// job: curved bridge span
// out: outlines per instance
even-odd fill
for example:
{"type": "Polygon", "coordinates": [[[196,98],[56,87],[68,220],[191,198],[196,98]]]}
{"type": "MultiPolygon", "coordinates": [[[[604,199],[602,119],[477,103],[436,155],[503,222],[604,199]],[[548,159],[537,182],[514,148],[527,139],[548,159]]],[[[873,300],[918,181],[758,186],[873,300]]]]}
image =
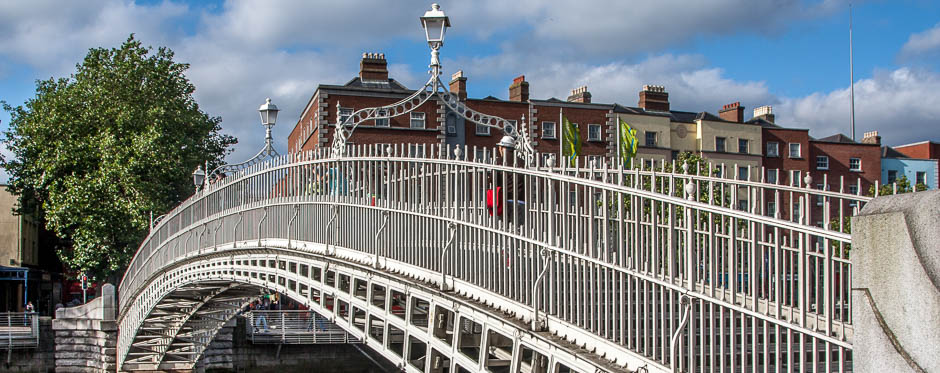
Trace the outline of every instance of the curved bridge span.
{"type": "Polygon", "coordinates": [[[265,289],[278,291],[326,316],[392,362],[412,372],[779,371],[851,371],[850,235],[802,223],[821,219],[840,222],[868,200],[864,197],[808,188],[699,176],[660,163],[650,170],[607,167],[603,162],[585,168],[499,163],[486,151],[462,151],[476,159],[459,159],[450,152],[411,145],[394,148],[354,147],[341,159],[305,153],[258,165],[206,187],[165,216],[143,243],[120,284],[118,357],[119,371],[191,369],[219,328],[265,289]],[[797,219],[779,219],[781,211],[765,211],[769,201],[799,204],[797,219]]]}

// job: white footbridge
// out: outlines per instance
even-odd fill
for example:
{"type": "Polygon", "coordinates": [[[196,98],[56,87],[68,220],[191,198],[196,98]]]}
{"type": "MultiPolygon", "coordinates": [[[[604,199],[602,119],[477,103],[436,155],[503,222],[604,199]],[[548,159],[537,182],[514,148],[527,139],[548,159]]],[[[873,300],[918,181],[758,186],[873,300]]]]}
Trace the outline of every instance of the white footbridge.
{"type": "Polygon", "coordinates": [[[839,229],[869,198],[801,185],[788,186],[699,175],[698,167],[656,162],[652,169],[625,167],[610,158],[575,167],[501,159],[489,151],[436,145],[352,146],[340,157],[319,153],[293,154],[249,167],[204,188],[161,219],[142,244],[119,287],[119,332],[117,348],[119,371],[191,369],[222,326],[266,290],[280,292],[336,324],[352,337],[408,372],[844,372],[852,370],[851,237],[839,229]],[[487,198],[498,187],[496,202],[487,198]]]}

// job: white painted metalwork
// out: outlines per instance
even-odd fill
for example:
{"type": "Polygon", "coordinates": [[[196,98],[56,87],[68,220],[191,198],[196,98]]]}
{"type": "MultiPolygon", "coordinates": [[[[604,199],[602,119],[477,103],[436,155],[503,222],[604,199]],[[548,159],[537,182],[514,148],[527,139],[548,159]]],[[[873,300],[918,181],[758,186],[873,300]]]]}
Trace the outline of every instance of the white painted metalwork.
{"type": "Polygon", "coordinates": [[[332,323],[329,319],[315,312],[308,310],[257,310],[244,313],[247,324],[246,331],[246,339],[254,344],[336,344],[349,343],[350,339],[347,333],[341,328],[332,323]]]}
{"type": "MultiPolygon", "coordinates": [[[[493,156],[493,149],[460,149],[470,160],[457,159],[443,146],[408,156],[407,143],[388,150],[372,146],[350,146],[345,157],[329,157],[325,152],[294,154],[248,168],[203,189],[164,217],[143,243],[121,282],[119,362],[124,367],[162,369],[175,366],[143,346],[168,345],[182,368],[195,361],[223,318],[176,323],[206,339],[151,334],[167,305],[189,299],[188,307],[168,307],[193,314],[201,313],[198,298],[224,317],[265,288],[283,292],[336,321],[354,336],[366,335],[325,304],[329,301],[361,306],[367,316],[394,326],[394,310],[359,300],[354,282],[398,289],[409,306],[416,296],[432,308],[440,306],[508,339],[515,348],[510,353],[512,368],[559,363],[581,372],[647,369],[651,371],[851,371],[852,344],[850,235],[839,228],[870,198],[820,189],[698,175],[700,166],[685,167],[659,162],[651,169],[641,161],[638,168],[624,167],[612,158],[587,167],[554,167],[493,156]],[[501,185],[501,211],[488,212],[486,191],[501,185]],[[221,306],[211,299],[233,292],[221,306]],[[593,353],[576,355],[575,347],[584,347],[593,353]],[[333,280],[313,279],[313,271],[333,280]],[[534,332],[543,325],[548,334],[534,332]]],[[[399,325],[405,338],[417,337],[413,350],[408,339],[403,354],[425,346],[425,362],[437,359],[471,371],[486,371],[487,358],[467,359],[457,346],[436,345],[435,329],[399,325]]],[[[421,371],[433,364],[416,366],[389,344],[387,326],[383,343],[366,343],[387,357],[421,371]]]]}
{"type": "Polygon", "coordinates": [[[339,101],[336,107],[337,122],[331,145],[331,153],[335,156],[345,156],[347,149],[347,143],[352,134],[361,123],[376,119],[394,117],[407,114],[418,108],[432,98],[467,120],[477,124],[502,130],[516,142],[517,155],[530,165],[537,153],[528,137],[527,123],[524,114],[517,128],[504,118],[475,111],[460,101],[457,95],[450,93],[447,85],[440,80],[442,69],[439,58],[439,50],[442,46],[446,30],[450,25],[449,19],[437,4],[432,4],[432,9],[420,17],[431,52],[431,61],[429,67],[430,78],[424,85],[409,96],[391,105],[359,109],[341,121],[339,101]]]}
{"type": "MultiPolygon", "coordinates": [[[[11,350],[21,348],[36,348],[39,344],[39,318],[37,313],[33,312],[4,312],[0,314],[0,349],[4,349],[11,350]]],[[[9,351],[7,361],[9,364],[9,351]]]]}

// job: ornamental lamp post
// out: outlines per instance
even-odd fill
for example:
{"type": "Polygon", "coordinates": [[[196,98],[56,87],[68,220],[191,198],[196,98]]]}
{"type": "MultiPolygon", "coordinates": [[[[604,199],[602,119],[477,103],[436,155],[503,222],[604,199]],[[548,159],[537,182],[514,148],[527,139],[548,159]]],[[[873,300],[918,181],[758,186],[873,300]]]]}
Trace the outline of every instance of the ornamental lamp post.
{"type": "Polygon", "coordinates": [[[428,44],[431,49],[431,67],[440,67],[439,54],[439,50],[442,46],[446,30],[450,25],[449,17],[447,17],[438,4],[434,3],[431,10],[427,11],[420,19],[423,28],[424,28],[428,44]]]}
{"type": "Polygon", "coordinates": [[[206,175],[201,166],[197,166],[197,169],[193,172],[192,177],[193,175],[193,182],[195,187],[197,191],[204,183],[206,175]]]}
{"type": "Polygon", "coordinates": [[[271,128],[275,125],[277,117],[279,110],[276,105],[272,103],[270,98],[267,98],[265,103],[260,106],[258,110],[260,114],[261,119],[261,123],[266,129],[266,140],[271,139],[271,128]]]}

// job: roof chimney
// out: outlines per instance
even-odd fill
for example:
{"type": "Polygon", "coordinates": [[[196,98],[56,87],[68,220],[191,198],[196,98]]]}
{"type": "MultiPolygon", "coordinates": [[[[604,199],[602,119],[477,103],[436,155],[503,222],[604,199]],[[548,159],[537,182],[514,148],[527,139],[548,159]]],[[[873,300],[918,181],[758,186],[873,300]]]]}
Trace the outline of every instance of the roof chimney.
{"type": "Polygon", "coordinates": [[[880,145],[881,143],[881,136],[879,136],[878,131],[868,131],[870,132],[865,132],[862,141],[861,139],[861,143],[866,144],[875,144],[880,145]]]}
{"type": "Polygon", "coordinates": [[[639,92],[639,99],[638,106],[646,110],[653,111],[659,111],[668,112],[670,108],[668,97],[668,93],[663,86],[651,85],[644,85],[642,91],[639,92]]]}
{"type": "Polygon", "coordinates": [[[572,90],[571,93],[567,99],[568,102],[591,103],[591,93],[587,91],[587,86],[581,86],[572,90]]]}
{"type": "Polygon", "coordinates": [[[363,53],[360,65],[360,71],[359,76],[361,81],[382,82],[388,83],[388,75],[387,64],[384,53],[363,53]]]}
{"type": "Polygon", "coordinates": [[[509,86],[509,100],[512,101],[527,102],[529,99],[529,83],[525,79],[525,75],[521,75],[513,79],[513,83],[509,86]]]}
{"type": "Polygon", "coordinates": [[[772,110],[772,106],[768,105],[758,107],[753,110],[753,119],[762,119],[770,123],[774,123],[775,117],[772,110]]]}
{"type": "Polygon", "coordinates": [[[735,102],[730,104],[724,105],[719,112],[719,117],[726,121],[742,123],[743,119],[744,107],[740,105],[740,102],[735,102]]]}
{"type": "Polygon", "coordinates": [[[451,93],[456,95],[460,101],[464,101],[467,99],[467,95],[466,86],[467,78],[463,76],[463,70],[459,70],[452,75],[452,79],[449,86],[451,93]]]}

